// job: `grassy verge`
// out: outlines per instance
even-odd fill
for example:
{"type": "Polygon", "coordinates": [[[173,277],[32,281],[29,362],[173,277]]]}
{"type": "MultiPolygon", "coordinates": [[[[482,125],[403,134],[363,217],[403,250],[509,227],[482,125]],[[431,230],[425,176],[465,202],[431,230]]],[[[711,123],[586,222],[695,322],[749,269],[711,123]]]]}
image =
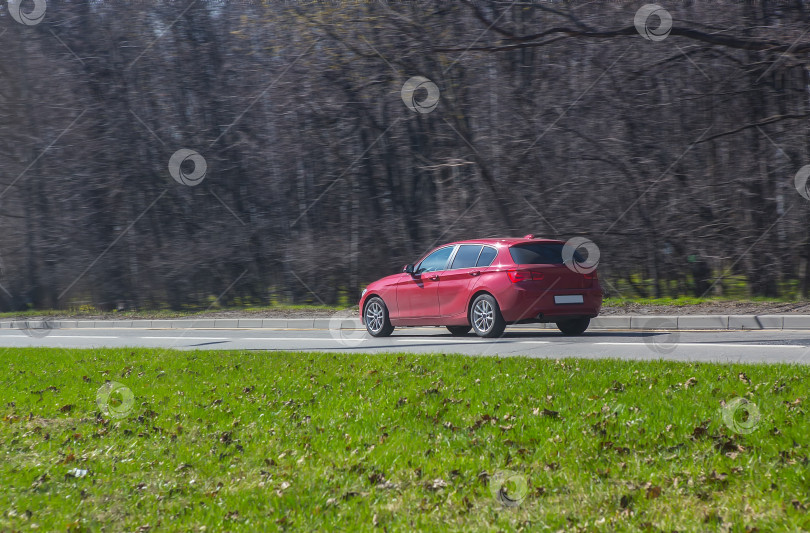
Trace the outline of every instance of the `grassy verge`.
{"type": "Polygon", "coordinates": [[[216,307],[205,309],[171,310],[167,309],[148,310],[104,311],[89,306],[59,310],[33,310],[4,312],[0,313],[0,319],[32,317],[59,317],[86,318],[135,319],[139,318],[162,319],[192,317],[217,313],[238,313],[242,315],[273,313],[284,313],[304,311],[327,312],[334,312],[346,309],[354,309],[354,306],[342,305],[331,306],[323,305],[280,305],[260,306],[216,307]]]}
{"type": "Polygon", "coordinates": [[[630,304],[649,306],[683,307],[688,306],[704,304],[743,303],[758,303],[762,304],[771,303],[775,304],[805,301],[796,299],[784,298],[745,298],[741,299],[710,297],[695,297],[681,296],[683,297],[645,298],[630,298],[610,297],[603,299],[603,306],[618,307],[630,304]]]}
{"type": "Polygon", "coordinates": [[[26,349],[5,352],[1,390],[0,530],[217,531],[308,530],[529,530],[768,531],[810,529],[807,400],[810,368],[781,365],[732,365],[507,358],[474,358],[450,355],[215,352],[26,349]],[[762,418],[745,418],[743,408],[725,423],[720,405],[738,397],[754,402],[762,418]],[[507,470],[515,473],[495,498],[490,490],[507,470]],[[504,494],[520,505],[504,507],[504,494]],[[123,384],[113,391],[107,381],[123,384]]]}
{"type": "MultiPolygon", "coordinates": [[[[190,318],[206,315],[223,316],[228,313],[233,313],[241,316],[277,314],[294,316],[311,314],[328,315],[342,310],[355,311],[356,305],[344,303],[336,306],[302,304],[294,305],[277,304],[265,306],[244,306],[200,308],[181,310],[157,309],[152,310],[148,309],[119,311],[102,311],[90,306],[84,306],[60,310],[34,310],[7,312],[0,312],[0,319],[13,319],[31,317],[68,317],[76,319],[102,318],[107,319],[136,319],[140,318],[151,319],[190,318]]],[[[753,304],[777,304],[806,301],[786,298],[750,298],[740,299],[712,297],[708,298],[686,297],[668,298],[628,298],[610,297],[604,299],[604,307],[623,307],[631,304],[655,307],[684,307],[705,304],[736,304],[740,303],[753,304]]]]}

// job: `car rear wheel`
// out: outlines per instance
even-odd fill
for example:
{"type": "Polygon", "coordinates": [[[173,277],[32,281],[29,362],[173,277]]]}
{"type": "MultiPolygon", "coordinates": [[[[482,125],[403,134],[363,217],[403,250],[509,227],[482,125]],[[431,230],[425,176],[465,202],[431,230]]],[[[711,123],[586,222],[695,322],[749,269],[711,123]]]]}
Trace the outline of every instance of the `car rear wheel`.
{"type": "Polygon", "coordinates": [[[364,315],[364,319],[367,330],[373,337],[385,337],[390,335],[394,331],[394,327],[390,322],[387,307],[381,298],[375,296],[371,298],[365,307],[364,315]]]}
{"type": "Polygon", "coordinates": [[[578,319],[573,319],[557,322],[556,324],[559,330],[565,335],[573,336],[582,334],[589,326],[590,318],[580,318],[578,319]]]}
{"type": "Polygon", "coordinates": [[[470,326],[446,326],[447,330],[454,336],[461,336],[465,335],[471,331],[472,327],[470,326]]]}
{"type": "Polygon", "coordinates": [[[470,313],[471,323],[473,328],[478,336],[486,338],[491,338],[500,336],[503,332],[506,326],[506,322],[501,314],[498,304],[494,297],[488,294],[481,294],[473,302],[470,313]]]}

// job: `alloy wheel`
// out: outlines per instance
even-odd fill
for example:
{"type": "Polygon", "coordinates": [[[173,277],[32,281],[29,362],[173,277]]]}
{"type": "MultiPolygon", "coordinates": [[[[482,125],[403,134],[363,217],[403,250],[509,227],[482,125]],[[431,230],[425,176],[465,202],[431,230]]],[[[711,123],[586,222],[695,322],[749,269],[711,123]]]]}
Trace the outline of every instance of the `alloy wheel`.
{"type": "Polygon", "coordinates": [[[473,320],[477,330],[483,332],[487,332],[492,327],[494,320],[494,316],[492,305],[487,300],[481,299],[475,305],[473,311],[473,320]]]}
{"type": "Polygon", "coordinates": [[[380,331],[383,327],[384,323],[384,311],[382,305],[376,301],[372,301],[367,307],[365,316],[367,325],[371,331],[376,332],[380,331]]]}

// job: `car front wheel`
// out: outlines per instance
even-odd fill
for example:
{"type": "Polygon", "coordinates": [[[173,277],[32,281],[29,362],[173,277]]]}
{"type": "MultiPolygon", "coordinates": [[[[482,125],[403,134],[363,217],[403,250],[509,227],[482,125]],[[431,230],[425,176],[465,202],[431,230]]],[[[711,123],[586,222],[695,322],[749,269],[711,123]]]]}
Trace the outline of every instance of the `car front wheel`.
{"type": "Polygon", "coordinates": [[[476,334],[481,337],[488,338],[499,337],[503,333],[506,326],[506,322],[501,314],[498,304],[494,297],[488,294],[481,294],[473,302],[470,313],[471,323],[476,334]]]}
{"type": "Polygon", "coordinates": [[[563,321],[560,321],[556,323],[559,330],[565,335],[574,336],[582,334],[589,326],[590,318],[580,318],[578,319],[571,319],[563,321]]]}
{"type": "Polygon", "coordinates": [[[364,319],[367,330],[373,337],[385,337],[390,335],[394,331],[394,327],[390,322],[387,307],[381,298],[375,296],[371,298],[365,307],[364,315],[364,319]]]}

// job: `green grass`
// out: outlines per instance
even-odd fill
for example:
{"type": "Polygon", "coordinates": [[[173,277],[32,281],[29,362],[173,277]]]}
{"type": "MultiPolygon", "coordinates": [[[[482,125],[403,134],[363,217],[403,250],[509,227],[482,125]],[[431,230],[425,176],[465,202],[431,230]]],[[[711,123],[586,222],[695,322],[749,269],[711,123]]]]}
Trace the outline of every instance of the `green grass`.
{"type": "Polygon", "coordinates": [[[675,298],[666,297],[662,298],[631,298],[609,297],[603,299],[603,306],[620,306],[629,304],[633,304],[667,306],[682,306],[697,305],[702,303],[715,302],[720,301],[716,298],[679,297],[675,298]]]}
{"type": "MultiPolygon", "coordinates": [[[[76,318],[102,316],[108,318],[122,319],[149,318],[155,319],[193,317],[214,312],[236,312],[246,315],[257,313],[300,311],[319,311],[334,312],[348,309],[355,310],[355,305],[344,302],[335,306],[304,304],[296,305],[276,304],[264,306],[253,305],[213,307],[206,309],[197,308],[182,310],[158,309],[149,309],[118,311],[102,311],[92,306],[83,306],[60,310],[33,310],[6,312],[0,312],[0,319],[20,318],[29,317],[68,316],[76,318]]],[[[789,298],[744,298],[740,299],[713,297],[705,297],[701,298],[685,296],[679,297],[649,298],[635,297],[631,298],[617,297],[604,298],[603,306],[619,307],[630,304],[638,304],[648,306],[670,306],[683,307],[705,303],[781,303],[801,301],[789,298]]]]}
{"type": "Polygon", "coordinates": [[[636,304],[648,306],[668,306],[683,307],[708,303],[712,304],[735,303],[786,303],[800,301],[800,300],[785,298],[773,298],[757,297],[737,299],[730,298],[710,297],[696,297],[683,296],[679,297],[645,298],[640,297],[634,298],[611,297],[604,298],[603,302],[603,306],[619,307],[625,305],[632,304],[636,304]]]}
{"type": "Polygon", "coordinates": [[[79,531],[259,531],[286,530],[492,530],[792,531],[810,528],[807,399],[810,388],[810,368],[784,365],[729,365],[478,357],[447,355],[121,350],[22,349],[5,351],[0,418],[0,530],[79,531]],[[487,477],[507,468],[525,478],[528,492],[518,507],[506,508],[491,495],[487,477]],[[736,397],[748,398],[762,414],[752,433],[737,434],[724,424],[719,408],[736,397]],[[97,393],[108,379],[132,390],[132,407],[121,419],[111,416],[128,405],[119,388],[106,405],[97,406],[97,393]]]}
{"type": "Polygon", "coordinates": [[[103,311],[91,306],[83,306],[60,310],[56,309],[15,311],[9,312],[0,312],[0,319],[7,318],[62,316],[80,317],[87,316],[104,316],[118,318],[138,318],[145,317],[158,319],[163,318],[173,318],[192,317],[209,313],[222,312],[238,312],[248,315],[254,313],[295,311],[301,310],[318,311],[328,311],[333,312],[355,306],[341,305],[330,306],[326,305],[312,305],[308,304],[294,305],[275,304],[266,306],[257,306],[253,305],[226,307],[217,306],[204,309],[171,310],[167,309],[149,309],[117,311],[103,311]]]}
{"type": "MultiPolygon", "coordinates": [[[[717,270],[708,277],[712,284],[709,297],[697,298],[682,295],[693,294],[694,286],[694,279],[690,274],[680,281],[675,279],[668,280],[664,279],[659,280],[659,288],[666,297],[659,299],[681,299],[747,301],[782,302],[800,301],[806,299],[802,297],[801,284],[798,279],[775,279],[776,291],[779,297],[765,297],[753,296],[753,286],[745,275],[730,275],[727,270],[717,270]]],[[[630,275],[631,284],[624,276],[600,276],[603,280],[602,285],[612,294],[616,294],[629,301],[641,301],[655,298],[645,298],[639,294],[654,294],[656,289],[655,281],[637,274],[630,275]]]]}

